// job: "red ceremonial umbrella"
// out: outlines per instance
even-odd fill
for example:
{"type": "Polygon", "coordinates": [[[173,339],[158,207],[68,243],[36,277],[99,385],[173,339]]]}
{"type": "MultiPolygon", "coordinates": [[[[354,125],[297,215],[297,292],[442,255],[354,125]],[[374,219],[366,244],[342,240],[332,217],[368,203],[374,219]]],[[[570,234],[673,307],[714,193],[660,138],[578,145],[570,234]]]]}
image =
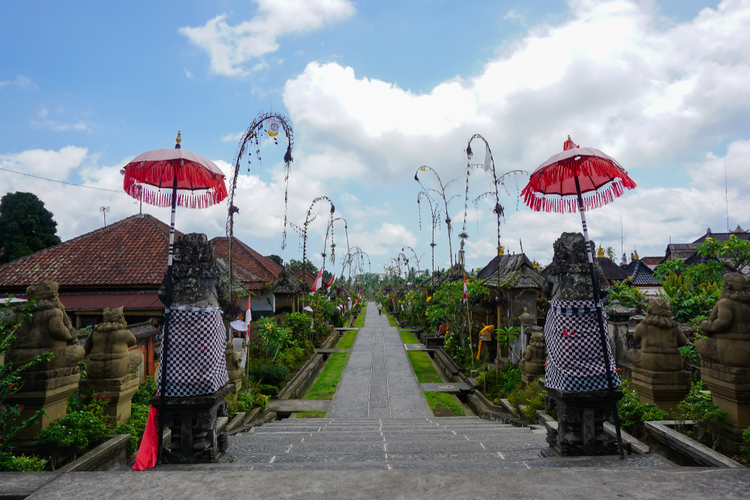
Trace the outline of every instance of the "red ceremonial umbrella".
{"type": "MultiPolygon", "coordinates": [[[[169,330],[172,284],[172,267],[174,248],[175,214],[177,205],[188,208],[206,208],[222,201],[227,197],[224,174],[212,161],[191,152],[180,149],[181,135],[179,131],[174,149],[159,149],[145,152],[127,164],[121,171],[124,176],[123,186],[126,193],[137,199],[152,205],[163,207],[171,206],[171,214],[164,321],[164,335],[162,345],[160,401],[160,412],[164,415],[169,341],[169,330]]],[[[159,418],[158,445],[158,453],[161,457],[164,418],[159,418]]]]}
{"type": "Polygon", "coordinates": [[[563,213],[571,213],[578,210],[580,214],[593,287],[593,295],[600,334],[601,345],[617,434],[618,445],[621,458],[624,458],[619,421],[609,360],[606,348],[607,336],[604,328],[597,282],[589,240],[585,215],[586,210],[603,206],[621,195],[625,188],[632,189],[637,186],[624,169],[617,161],[595,148],[579,147],[569,138],[564,144],[564,151],[551,157],[531,174],[529,182],[521,193],[524,201],[532,210],[563,213]]]}

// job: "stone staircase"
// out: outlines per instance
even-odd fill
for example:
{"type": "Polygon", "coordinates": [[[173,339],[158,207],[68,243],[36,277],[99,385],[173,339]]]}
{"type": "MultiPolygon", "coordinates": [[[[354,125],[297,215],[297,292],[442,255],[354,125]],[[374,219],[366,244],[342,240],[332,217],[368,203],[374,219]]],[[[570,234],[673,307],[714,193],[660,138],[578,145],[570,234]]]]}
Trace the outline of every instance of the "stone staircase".
{"type": "Polygon", "coordinates": [[[230,437],[230,445],[222,464],[205,464],[209,469],[312,470],[473,469],[537,468],[544,467],[670,467],[669,462],[657,456],[634,456],[622,461],[617,457],[589,457],[567,458],[550,456],[543,431],[482,420],[477,417],[434,418],[422,419],[288,419],[259,426],[230,437]]]}

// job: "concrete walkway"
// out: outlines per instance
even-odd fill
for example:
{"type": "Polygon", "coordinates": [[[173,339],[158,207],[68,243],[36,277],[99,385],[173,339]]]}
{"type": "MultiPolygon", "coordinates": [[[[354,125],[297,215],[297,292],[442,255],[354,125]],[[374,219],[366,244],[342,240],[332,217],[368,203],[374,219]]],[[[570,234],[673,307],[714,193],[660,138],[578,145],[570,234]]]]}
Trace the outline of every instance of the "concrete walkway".
{"type": "Polygon", "coordinates": [[[396,418],[429,418],[433,417],[420,385],[417,381],[405,351],[398,329],[390,326],[386,315],[379,316],[375,302],[368,302],[364,325],[359,331],[331,408],[326,416],[332,418],[360,418],[367,419],[396,418]]]}

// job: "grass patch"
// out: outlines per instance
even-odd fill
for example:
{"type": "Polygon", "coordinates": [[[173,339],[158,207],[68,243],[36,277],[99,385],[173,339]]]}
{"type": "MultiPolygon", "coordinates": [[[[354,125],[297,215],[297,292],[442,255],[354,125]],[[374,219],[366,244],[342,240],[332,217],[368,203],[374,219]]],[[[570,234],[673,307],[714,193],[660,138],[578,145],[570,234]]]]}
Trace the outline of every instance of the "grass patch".
{"type": "Polygon", "coordinates": [[[356,337],[357,331],[351,331],[342,336],[337,345],[337,349],[348,349],[352,348],[356,337]]]}
{"type": "Polygon", "coordinates": [[[360,313],[356,319],[354,324],[353,327],[360,328],[364,326],[365,312],[366,312],[365,308],[362,308],[360,313]]]}
{"type": "Polygon", "coordinates": [[[308,411],[310,412],[297,412],[296,414],[296,418],[324,418],[326,413],[327,412],[312,411],[308,411]]]}
{"type": "Polygon", "coordinates": [[[441,383],[442,381],[438,373],[433,366],[431,359],[427,353],[419,351],[407,351],[407,354],[417,377],[418,383],[441,383]]]}
{"type": "Polygon", "coordinates": [[[326,364],[305,399],[332,399],[342,375],[349,357],[349,353],[332,353],[328,359],[326,364]]]}
{"type": "Polygon", "coordinates": [[[406,332],[400,331],[400,335],[403,343],[406,344],[418,344],[419,342],[414,335],[410,332],[406,332]]]}
{"type": "Polygon", "coordinates": [[[436,417],[445,416],[465,416],[465,412],[450,393],[440,392],[424,392],[425,396],[430,407],[436,417]]]}
{"type": "Polygon", "coordinates": [[[398,327],[398,324],[395,318],[390,315],[386,315],[388,319],[390,326],[394,327],[398,327]]]}

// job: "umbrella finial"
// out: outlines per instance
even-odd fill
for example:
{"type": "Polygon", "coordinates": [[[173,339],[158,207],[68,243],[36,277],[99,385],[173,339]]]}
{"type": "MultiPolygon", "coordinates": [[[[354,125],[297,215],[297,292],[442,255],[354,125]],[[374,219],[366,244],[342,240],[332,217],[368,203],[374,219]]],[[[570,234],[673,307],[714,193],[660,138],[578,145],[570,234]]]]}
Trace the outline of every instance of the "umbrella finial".
{"type": "Polygon", "coordinates": [[[577,148],[580,147],[574,143],[571,138],[569,134],[568,137],[563,146],[565,152],[566,151],[570,149],[577,148]]]}
{"type": "Polygon", "coordinates": [[[182,139],[181,138],[181,131],[178,131],[177,137],[176,138],[176,142],[175,149],[179,149],[181,148],[180,144],[182,139]]]}

